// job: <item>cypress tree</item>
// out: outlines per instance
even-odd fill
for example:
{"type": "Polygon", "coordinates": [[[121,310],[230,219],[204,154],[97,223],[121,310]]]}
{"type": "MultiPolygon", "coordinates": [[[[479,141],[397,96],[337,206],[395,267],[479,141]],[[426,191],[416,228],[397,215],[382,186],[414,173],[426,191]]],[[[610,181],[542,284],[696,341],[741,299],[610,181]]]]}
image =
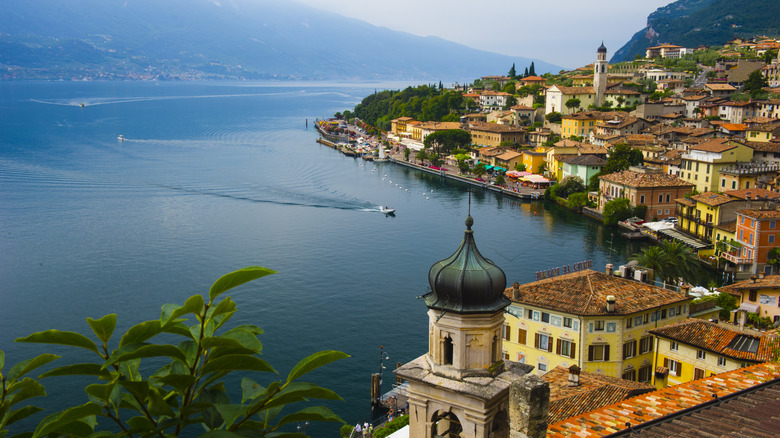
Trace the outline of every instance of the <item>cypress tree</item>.
{"type": "Polygon", "coordinates": [[[513,63],[511,68],[509,71],[508,76],[511,78],[515,78],[516,76],[516,71],[515,64],[513,63]]]}
{"type": "Polygon", "coordinates": [[[529,74],[530,76],[534,76],[536,75],[535,70],[534,63],[532,60],[532,62],[529,69],[529,74]]]}
{"type": "Polygon", "coordinates": [[[526,67],[524,72],[524,76],[522,77],[528,77],[529,75],[528,67],[526,67]]]}

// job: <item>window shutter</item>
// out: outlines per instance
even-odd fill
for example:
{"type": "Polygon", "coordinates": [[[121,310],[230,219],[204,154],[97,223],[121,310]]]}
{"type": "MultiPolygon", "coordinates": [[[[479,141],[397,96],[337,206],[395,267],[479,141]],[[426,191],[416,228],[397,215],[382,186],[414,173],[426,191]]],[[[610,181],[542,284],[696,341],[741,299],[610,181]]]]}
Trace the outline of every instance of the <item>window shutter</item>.
{"type": "Polygon", "coordinates": [[[522,329],[518,329],[518,343],[521,344],[525,345],[526,343],[526,330],[522,329]]]}
{"type": "Polygon", "coordinates": [[[591,345],[589,346],[588,347],[588,361],[593,361],[594,351],[594,347],[595,346],[591,345]]]}
{"type": "Polygon", "coordinates": [[[539,333],[535,333],[535,342],[534,346],[535,348],[539,348],[540,344],[540,337],[539,333]]]}
{"type": "Polygon", "coordinates": [[[553,350],[553,338],[551,335],[548,339],[548,352],[552,352],[553,350]]]}
{"type": "Polygon", "coordinates": [[[556,343],[556,354],[560,354],[561,352],[561,341],[559,338],[556,343]]]}
{"type": "Polygon", "coordinates": [[[628,343],[624,343],[623,348],[623,358],[624,360],[628,358],[628,343]]]}
{"type": "Polygon", "coordinates": [[[573,341],[571,344],[570,354],[570,358],[573,359],[575,358],[576,350],[576,345],[573,341]]]}
{"type": "Polygon", "coordinates": [[[669,360],[668,358],[664,358],[663,366],[668,369],[669,365],[669,360]]]}
{"type": "Polygon", "coordinates": [[[604,361],[609,361],[610,359],[610,347],[609,345],[605,345],[604,348],[604,361]]]}

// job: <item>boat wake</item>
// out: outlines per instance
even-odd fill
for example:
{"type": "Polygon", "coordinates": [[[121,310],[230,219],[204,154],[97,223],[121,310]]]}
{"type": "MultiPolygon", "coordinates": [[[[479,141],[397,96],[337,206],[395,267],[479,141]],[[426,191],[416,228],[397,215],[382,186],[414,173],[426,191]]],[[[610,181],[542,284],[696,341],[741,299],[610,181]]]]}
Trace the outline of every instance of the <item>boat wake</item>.
{"type": "Polygon", "coordinates": [[[191,95],[159,96],[143,96],[121,97],[91,98],[44,99],[30,99],[29,101],[42,104],[62,106],[84,107],[130,103],[156,101],[194,99],[236,98],[245,97],[264,97],[289,95],[293,96],[298,95],[304,96],[302,92],[289,92],[249,93],[219,94],[191,95]]]}

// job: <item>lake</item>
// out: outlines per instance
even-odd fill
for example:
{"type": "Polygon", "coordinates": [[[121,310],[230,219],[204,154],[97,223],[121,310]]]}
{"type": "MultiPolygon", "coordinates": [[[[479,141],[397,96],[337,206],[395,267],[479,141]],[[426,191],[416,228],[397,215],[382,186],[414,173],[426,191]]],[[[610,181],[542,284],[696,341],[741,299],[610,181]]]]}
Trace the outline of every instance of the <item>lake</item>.
{"type": "MultiPolygon", "coordinates": [[[[6,366],[46,351],[65,352],[71,360],[84,359],[75,352],[12,342],[16,338],[51,328],[91,333],[84,318],[118,313],[117,334],[138,322],[159,318],[161,305],[181,302],[194,293],[206,294],[211,284],[222,275],[245,266],[260,265],[280,272],[231,291],[239,307],[232,324],[255,324],[263,328],[264,357],[284,376],[298,360],[318,350],[343,350],[352,356],[314,373],[310,379],[339,393],[346,401],[328,405],[349,423],[368,420],[370,374],[377,371],[381,344],[392,363],[412,360],[427,350],[427,318],[425,305],[417,298],[428,291],[427,273],[432,264],[454,253],[462,238],[469,204],[467,186],[389,163],[370,164],[317,144],[313,121],[353,107],[374,90],[404,88],[406,84],[246,83],[0,82],[0,348],[6,352],[6,366]],[[375,211],[380,204],[398,209],[394,218],[375,211]]],[[[542,201],[523,201],[480,190],[473,192],[471,206],[476,242],[481,252],[506,271],[508,284],[533,282],[535,272],[591,259],[595,270],[603,270],[606,263],[623,264],[640,247],[594,221],[542,201]]],[[[45,406],[86,402],[81,379],[52,378],[44,381],[50,396],[45,406]]],[[[317,436],[335,436],[335,425],[308,429],[317,436]]],[[[384,378],[387,391],[393,378],[384,378]]]]}

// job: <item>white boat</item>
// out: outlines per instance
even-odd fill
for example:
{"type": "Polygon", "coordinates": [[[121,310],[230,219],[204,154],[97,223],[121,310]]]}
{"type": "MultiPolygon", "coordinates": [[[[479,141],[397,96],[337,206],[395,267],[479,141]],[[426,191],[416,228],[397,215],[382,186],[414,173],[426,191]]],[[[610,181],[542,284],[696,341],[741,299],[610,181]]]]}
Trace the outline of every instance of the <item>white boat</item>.
{"type": "Polygon", "coordinates": [[[395,212],[395,209],[390,208],[386,206],[384,207],[380,207],[379,211],[382,213],[387,214],[391,214],[395,212]]]}
{"type": "Polygon", "coordinates": [[[125,139],[123,135],[121,133],[120,136],[119,134],[117,138],[118,140],[119,141],[124,141],[125,139]]]}

